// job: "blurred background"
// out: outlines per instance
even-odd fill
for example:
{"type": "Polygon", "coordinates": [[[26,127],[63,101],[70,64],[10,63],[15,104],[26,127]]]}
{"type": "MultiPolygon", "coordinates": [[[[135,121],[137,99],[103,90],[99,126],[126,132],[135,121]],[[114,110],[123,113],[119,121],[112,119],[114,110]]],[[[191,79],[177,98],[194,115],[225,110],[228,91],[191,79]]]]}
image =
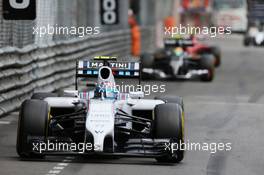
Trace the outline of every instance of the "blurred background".
{"type": "MultiPolygon", "coordinates": [[[[116,9],[114,10],[115,20],[109,24],[102,21],[103,15],[100,0],[77,0],[73,1],[67,0],[48,0],[42,1],[36,0],[37,4],[37,16],[36,20],[24,20],[20,21],[4,20],[2,14],[0,17],[1,26],[0,45],[1,48],[11,46],[21,48],[31,44],[42,45],[48,45],[49,43],[73,39],[78,36],[66,35],[51,35],[49,34],[44,37],[33,35],[33,26],[37,27],[51,25],[63,26],[67,27],[76,26],[97,26],[101,27],[101,33],[111,32],[116,30],[125,31],[131,27],[128,20],[132,15],[136,19],[136,24],[140,26],[141,34],[146,46],[159,38],[154,38],[156,32],[163,33],[159,30],[163,30],[162,26],[172,22],[176,26],[180,24],[189,24],[193,26],[228,26],[232,27],[233,31],[240,32],[246,32],[248,22],[247,18],[248,12],[247,0],[167,0],[163,1],[159,0],[110,0],[106,3],[114,3],[116,9]]],[[[261,0],[249,0],[250,7],[258,3],[261,4],[261,0]]],[[[251,21],[257,15],[253,16],[251,10],[249,14],[251,15],[251,21]]],[[[3,14],[2,4],[1,0],[0,13],[3,14]]],[[[258,4],[257,9],[261,12],[258,4]]]]}

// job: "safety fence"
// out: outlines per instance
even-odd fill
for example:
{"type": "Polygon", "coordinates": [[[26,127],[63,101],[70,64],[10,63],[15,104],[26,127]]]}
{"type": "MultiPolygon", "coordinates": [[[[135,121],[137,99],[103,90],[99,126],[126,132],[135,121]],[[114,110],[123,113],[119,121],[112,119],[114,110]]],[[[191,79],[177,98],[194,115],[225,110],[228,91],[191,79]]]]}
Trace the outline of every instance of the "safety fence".
{"type": "Polygon", "coordinates": [[[45,47],[32,46],[24,47],[23,49],[9,48],[2,49],[0,55],[0,116],[1,116],[17,109],[21,102],[37,91],[53,91],[73,84],[75,71],[76,59],[92,56],[100,53],[100,55],[128,55],[130,51],[130,31],[117,31],[104,34],[99,37],[95,37],[84,39],[77,39],[51,44],[45,47]]]}
{"type": "Polygon", "coordinates": [[[36,20],[5,20],[3,14],[5,12],[3,2],[7,2],[7,0],[0,0],[0,117],[18,109],[22,102],[36,92],[42,91],[51,92],[74,84],[74,79],[76,60],[99,55],[111,55],[121,57],[126,57],[130,55],[131,51],[131,33],[128,21],[128,12],[130,8],[133,9],[141,27],[141,52],[153,51],[156,44],[156,20],[160,21],[169,13],[168,9],[174,0],[169,0],[162,4],[159,0],[111,0],[111,4],[115,2],[116,12],[118,18],[117,23],[113,25],[107,25],[101,22],[103,14],[100,3],[107,2],[108,6],[110,1],[106,0],[43,0],[36,0],[36,20]],[[46,34],[42,36],[34,34],[34,28],[47,26],[70,27],[100,27],[100,34],[83,36],[63,34],[46,34]],[[138,10],[131,8],[133,5],[139,6],[138,10]],[[163,6],[168,8],[164,10],[163,6]]]}
{"type": "MultiPolygon", "coordinates": [[[[130,38],[130,30],[121,30],[106,33],[96,36],[88,37],[84,39],[78,38],[50,43],[49,45],[43,46],[41,47],[37,45],[30,45],[20,49],[12,47],[7,47],[0,50],[0,116],[2,116],[16,110],[21,104],[21,102],[30,97],[34,92],[41,91],[51,92],[73,84],[74,83],[76,59],[85,59],[85,57],[92,57],[99,54],[102,55],[116,55],[120,57],[127,56],[130,54],[131,41],[130,38]]],[[[152,48],[151,47],[154,36],[154,30],[150,28],[143,28],[142,31],[143,35],[148,35],[148,37],[145,36],[145,41],[142,45],[143,50],[152,48]]]]}

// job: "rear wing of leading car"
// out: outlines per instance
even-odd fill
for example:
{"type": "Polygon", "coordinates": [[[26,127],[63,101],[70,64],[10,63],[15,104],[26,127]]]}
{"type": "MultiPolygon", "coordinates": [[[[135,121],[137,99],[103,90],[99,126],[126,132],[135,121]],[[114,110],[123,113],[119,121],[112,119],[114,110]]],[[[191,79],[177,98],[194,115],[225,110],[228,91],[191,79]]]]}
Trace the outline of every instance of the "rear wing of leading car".
{"type": "Polygon", "coordinates": [[[193,46],[193,42],[192,39],[188,38],[168,38],[164,40],[164,43],[165,47],[189,47],[193,46]]]}
{"type": "Polygon", "coordinates": [[[139,61],[118,61],[116,57],[100,56],[101,57],[96,57],[93,59],[88,59],[84,58],[84,60],[78,60],[76,64],[76,88],[77,86],[77,79],[81,77],[84,78],[94,78],[98,77],[99,69],[100,67],[105,66],[109,66],[112,70],[113,74],[115,78],[120,78],[129,79],[131,78],[138,79],[140,84],[141,76],[141,65],[139,61]]]}

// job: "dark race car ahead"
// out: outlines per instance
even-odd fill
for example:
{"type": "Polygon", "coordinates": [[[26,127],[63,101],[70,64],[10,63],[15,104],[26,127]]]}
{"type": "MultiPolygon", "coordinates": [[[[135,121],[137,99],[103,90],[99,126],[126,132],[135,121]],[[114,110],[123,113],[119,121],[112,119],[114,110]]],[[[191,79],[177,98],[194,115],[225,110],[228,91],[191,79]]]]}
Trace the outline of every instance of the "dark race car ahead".
{"type": "Polygon", "coordinates": [[[79,61],[76,70],[76,90],[69,91],[65,91],[61,94],[49,93],[35,93],[30,100],[22,102],[19,119],[17,142],[17,152],[21,158],[42,158],[46,155],[81,155],[89,157],[91,155],[103,156],[134,157],[147,157],[156,158],[158,161],[174,163],[179,162],[184,158],[184,150],[180,146],[184,141],[184,113],[183,102],[180,97],[165,97],[153,99],[141,99],[143,92],[136,92],[122,93],[116,88],[115,77],[130,78],[140,78],[140,62],[121,62],[109,60],[97,60],[79,61]],[[90,78],[96,78],[97,82],[92,90],[86,89],[91,85],[90,78]],[[79,82],[83,82],[87,87],[81,90],[79,82]]]}
{"type": "Polygon", "coordinates": [[[142,77],[145,79],[149,78],[172,79],[192,79],[197,78],[202,81],[206,81],[208,82],[214,80],[215,70],[215,59],[214,55],[210,53],[204,52],[200,54],[193,54],[189,53],[188,48],[193,47],[194,44],[192,39],[179,38],[171,38],[164,41],[165,48],[157,50],[154,54],[150,54],[146,53],[141,56],[142,68],[142,77]]]}

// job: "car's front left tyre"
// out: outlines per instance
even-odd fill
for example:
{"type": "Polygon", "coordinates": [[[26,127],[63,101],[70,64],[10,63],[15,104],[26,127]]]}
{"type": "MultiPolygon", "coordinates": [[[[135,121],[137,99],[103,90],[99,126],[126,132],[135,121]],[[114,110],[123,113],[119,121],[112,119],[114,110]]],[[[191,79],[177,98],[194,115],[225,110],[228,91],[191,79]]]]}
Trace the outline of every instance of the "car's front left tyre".
{"type": "Polygon", "coordinates": [[[150,53],[143,53],[141,56],[140,61],[141,59],[142,68],[152,68],[154,61],[154,55],[150,53]]]}
{"type": "MultiPolygon", "coordinates": [[[[38,143],[45,141],[46,135],[47,137],[47,132],[49,116],[49,110],[48,103],[44,101],[40,100],[27,100],[22,103],[19,116],[17,135],[17,142],[16,146],[18,155],[22,158],[40,158],[44,157],[42,155],[35,152],[34,151],[33,142],[35,145],[38,143]]],[[[39,150],[34,150],[37,151],[39,150]]]]}

